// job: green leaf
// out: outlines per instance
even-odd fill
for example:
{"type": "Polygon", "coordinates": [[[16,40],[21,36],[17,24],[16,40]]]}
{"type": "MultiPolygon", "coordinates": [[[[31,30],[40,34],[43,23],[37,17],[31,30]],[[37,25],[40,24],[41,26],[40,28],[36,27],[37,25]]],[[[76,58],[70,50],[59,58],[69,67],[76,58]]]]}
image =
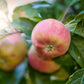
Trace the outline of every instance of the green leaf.
{"type": "Polygon", "coordinates": [[[65,0],[66,5],[69,6],[70,6],[78,2],[79,1],[81,0],[65,0]]]}
{"type": "Polygon", "coordinates": [[[20,18],[19,20],[16,20],[12,22],[12,26],[17,30],[19,30],[26,34],[29,39],[31,38],[31,33],[36,23],[28,19],[24,18],[20,18]]]}
{"type": "Polygon", "coordinates": [[[15,70],[8,72],[1,70],[0,71],[0,84],[19,84],[22,78],[23,77],[26,70],[27,64],[27,60],[26,60],[17,67],[16,68],[15,70]]]}
{"type": "Polygon", "coordinates": [[[67,53],[57,58],[54,58],[54,61],[59,64],[69,73],[75,72],[74,71],[75,67],[74,69],[75,66],[77,70],[78,66],[77,66],[75,61],[73,59],[69,53],[68,51],[67,53]]]}
{"type": "Polygon", "coordinates": [[[84,68],[84,45],[83,47],[84,43],[84,38],[80,36],[76,35],[72,35],[71,39],[72,38],[71,44],[69,50],[70,55],[71,55],[80,66],[80,67],[84,68]]]}
{"type": "Polygon", "coordinates": [[[84,69],[81,69],[77,71],[69,77],[69,79],[66,84],[84,84],[84,69]]]}
{"type": "Polygon", "coordinates": [[[72,19],[69,23],[65,24],[66,26],[69,30],[71,32],[80,36],[84,37],[84,19],[78,20],[73,19],[73,21],[72,19]]]}
{"type": "Polygon", "coordinates": [[[73,33],[78,34],[80,36],[84,37],[84,20],[82,20],[79,22],[78,23],[73,33]]]}
{"type": "Polygon", "coordinates": [[[0,0],[0,10],[4,12],[5,14],[9,14],[8,13],[7,3],[6,0],[0,0]]]}
{"type": "Polygon", "coordinates": [[[64,24],[68,24],[68,22],[73,21],[75,17],[75,15],[71,15],[69,16],[65,19],[65,20],[64,24]]]}
{"type": "Polygon", "coordinates": [[[59,70],[52,74],[47,74],[41,73],[35,70],[34,70],[29,64],[28,69],[25,76],[26,80],[26,84],[65,84],[65,82],[69,75],[66,70],[62,68],[59,70]]]}
{"type": "Polygon", "coordinates": [[[38,13],[39,12],[43,19],[51,18],[55,18],[59,20],[61,20],[62,16],[63,18],[64,10],[64,6],[58,3],[54,4],[52,4],[52,5],[46,2],[36,2],[32,4],[33,6],[33,8],[37,9],[38,13]]]}
{"type": "Polygon", "coordinates": [[[81,11],[75,18],[76,20],[80,19],[84,19],[84,11],[81,11]]]}
{"type": "Polygon", "coordinates": [[[84,84],[84,74],[81,81],[81,84],[84,84]]]}
{"type": "Polygon", "coordinates": [[[80,0],[80,11],[83,11],[84,9],[84,0],[80,0]]]}
{"type": "Polygon", "coordinates": [[[52,18],[54,18],[55,14],[54,16],[54,7],[52,7],[52,5],[48,3],[43,1],[44,2],[36,2],[32,4],[33,8],[37,10],[40,14],[43,19],[52,18]]]}
{"type": "Polygon", "coordinates": [[[20,18],[20,17],[27,18],[35,22],[38,22],[42,20],[40,15],[37,10],[34,9],[31,4],[29,4],[22,6],[18,7],[14,10],[13,19],[14,20],[16,20],[20,18]]]}
{"type": "MultiPolygon", "coordinates": [[[[25,78],[23,77],[19,84],[27,84],[25,78]]],[[[29,84],[29,83],[28,82],[28,84],[29,84]]]]}
{"type": "Polygon", "coordinates": [[[27,58],[26,58],[23,63],[22,63],[17,67],[16,68],[14,71],[14,75],[15,77],[12,82],[14,83],[12,84],[19,84],[22,78],[23,77],[24,77],[25,72],[27,68],[27,64],[28,62],[27,58]]]}
{"type": "Polygon", "coordinates": [[[66,24],[66,26],[69,30],[70,32],[74,32],[76,28],[77,24],[78,23],[73,23],[71,24],[66,24]]]}
{"type": "Polygon", "coordinates": [[[69,76],[69,75],[66,71],[65,69],[61,68],[60,70],[50,76],[51,80],[51,81],[55,80],[59,81],[57,80],[63,81],[61,80],[66,80],[69,76]]]}
{"type": "Polygon", "coordinates": [[[65,25],[69,30],[70,32],[75,33],[75,32],[77,25],[80,21],[81,20],[76,20],[74,19],[72,20],[66,24],[65,25]]]}

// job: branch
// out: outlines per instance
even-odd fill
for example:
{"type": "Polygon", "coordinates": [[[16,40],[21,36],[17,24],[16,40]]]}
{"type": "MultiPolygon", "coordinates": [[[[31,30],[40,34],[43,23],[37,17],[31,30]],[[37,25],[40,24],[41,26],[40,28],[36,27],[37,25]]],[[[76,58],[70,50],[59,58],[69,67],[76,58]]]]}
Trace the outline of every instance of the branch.
{"type": "Polygon", "coordinates": [[[64,15],[61,21],[62,22],[64,22],[66,16],[71,6],[68,6],[66,10],[65,11],[64,15]]]}
{"type": "Polygon", "coordinates": [[[0,36],[4,36],[13,34],[20,33],[24,33],[21,31],[17,31],[8,33],[0,34],[0,36]]]}

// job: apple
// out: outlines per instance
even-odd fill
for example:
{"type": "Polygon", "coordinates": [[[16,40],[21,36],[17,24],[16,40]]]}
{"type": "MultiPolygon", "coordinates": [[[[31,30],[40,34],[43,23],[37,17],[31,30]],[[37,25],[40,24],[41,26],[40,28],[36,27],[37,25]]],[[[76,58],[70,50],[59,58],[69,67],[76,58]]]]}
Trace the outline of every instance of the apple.
{"type": "Polygon", "coordinates": [[[60,65],[55,62],[54,61],[50,59],[46,59],[41,56],[36,50],[34,46],[32,45],[29,51],[28,56],[29,63],[32,67],[33,68],[38,71],[40,72],[47,73],[52,73],[56,71],[60,68],[60,65]]]}
{"type": "Polygon", "coordinates": [[[71,37],[70,38],[70,33],[66,26],[61,22],[54,19],[47,19],[45,20],[40,21],[42,22],[37,23],[37,24],[34,28],[32,32],[31,38],[32,40],[32,42],[36,49],[40,54],[42,54],[43,57],[50,58],[56,57],[62,55],[66,53],[70,45],[71,37]]]}
{"type": "Polygon", "coordinates": [[[24,61],[25,55],[26,57],[27,50],[27,46],[25,41],[22,37],[20,33],[18,33],[16,34],[8,35],[4,38],[0,40],[0,68],[7,71],[12,70],[17,66],[23,61],[24,61]]]}

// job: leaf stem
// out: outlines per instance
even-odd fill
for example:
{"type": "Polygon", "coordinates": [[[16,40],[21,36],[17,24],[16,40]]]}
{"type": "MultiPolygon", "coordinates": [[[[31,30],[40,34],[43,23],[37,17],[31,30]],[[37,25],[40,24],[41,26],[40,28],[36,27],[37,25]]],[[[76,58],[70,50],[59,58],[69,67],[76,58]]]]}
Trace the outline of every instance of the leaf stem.
{"type": "Polygon", "coordinates": [[[68,6],[66,10],[65,11],[64,15],[61,21],[62,22],[64,22],[66,16],[71,6],[68,6]]]}
{"type": "Polygon", "coordinates": [[[70,24],[76,20],[74,19],[72,20],[66,24],[65,23],[66,26],[70,24]]]}

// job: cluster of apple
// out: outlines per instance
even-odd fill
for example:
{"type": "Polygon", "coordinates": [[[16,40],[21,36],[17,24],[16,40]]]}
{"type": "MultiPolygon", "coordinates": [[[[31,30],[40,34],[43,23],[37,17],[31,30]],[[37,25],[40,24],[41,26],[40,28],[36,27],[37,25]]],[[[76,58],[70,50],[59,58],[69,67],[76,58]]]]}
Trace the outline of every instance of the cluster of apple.
{"type": "Polygon", "coordinates": [[[63,23],[54,19],[47,19],[45,20],[44,20],[38,23],[34,28],[32,32],[31,38],[32,42],[32,45],[29,51],[28,55],[28,59],[30,64],[34,69],[44,73],[50,73],[54,72],[60,68],[60,65],[57,63],[53,61],[53,58],[60,56],[66,53],[69,47],[71,39],[69,30],[66,27],[63,23]]]}
{"type": "MultiPolygon", "coordinates": [[[[69,47],[71,38],[70,36],[70,32],[69,31],[64,24],[54,19],[48,19],[44,20],[38,23],[37,24],[34,28],[32,32],[31,38],[32,42],[32,45],[30,49],[29,48],[28,57],[29,62],[32,67],[33,68],[41,72],[47,73],[51,73],[54,72],[60,68],[60,65],[58,63],[54,62],[52,58],[60,56],[66,53],[69,47]]],[[[27,45],[24,39],[21,35],[21,33],[12,33],[14,34],[9,35],[11,34],[5,36],[4,38],[0,39],[0,68],[7,71],[12,70],[17,66],[23,61],[27,54],[26,55],[27,51],[27,45]]]]}

